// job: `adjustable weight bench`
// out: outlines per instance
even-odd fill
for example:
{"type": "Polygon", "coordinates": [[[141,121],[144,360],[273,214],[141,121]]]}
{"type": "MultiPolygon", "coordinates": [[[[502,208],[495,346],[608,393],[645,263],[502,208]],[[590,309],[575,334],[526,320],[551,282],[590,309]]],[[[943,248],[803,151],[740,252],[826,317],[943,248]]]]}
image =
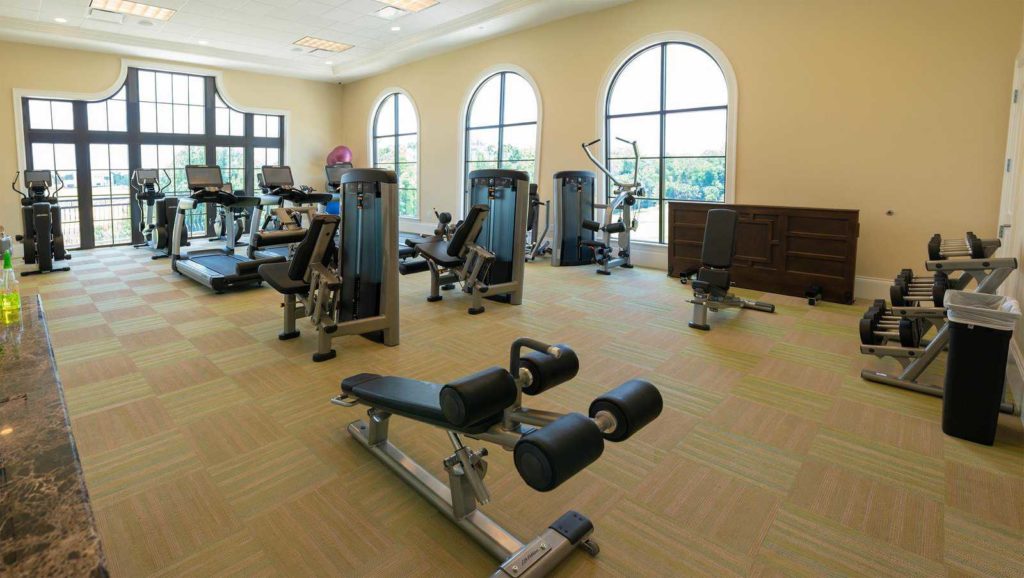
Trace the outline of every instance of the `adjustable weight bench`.
{"type": "Polygon", "coordinates": [[[333,404],[349,407],[359,404],[368,406],[368,420],[352,422],[347,428],[351,435],[502,563],[493,577],[513,578],[546,576],[578,546],[593,556],[600,550],[591,537],[594,527],[586,517],[569,510],[526,545],[478,509],[492,498],[482,479],[487,472],[486,449],[473,450],[463,444],[462,436],[493,443],[514,454],[515,467],[524,481],[536,491],[549,492],[598,459],[604,450],[604,440],[619,442],[628,438],[660,415],[663,403],[659,390],[647,381],[630,380],[592,401],[587,416],[577,413],[561,414],[522,407],[522,395],[536,395],[574,378],[580,366],[576,354],[567,345],[549,345],[524,337],[512,343],[509,370],[493,367],[442,385],[399,377],[359,374],[342,380],[340,395],[332,399],[333,404]],[[450,482],[445,485],[388,440],[388,424],[393,414],[445,429],[454,452],[442,461],[450,482]],[[533,350],[523,356],[522,348],[533,350]]]}
{"type": "Polygon", "coordinates": [[[431,271],[431,292],[426,301],[432,302],[441,301],[440,288],[447,288],[457,282],[462,284],[463,292],[473,295],[473,303],[468,312],[474,316],[485,311],[482,300],[490,288],[483,281],[495,259],[495,255],[476,243],[489,212],[488,205],[479,204],[472,207],[465,219],[448,240],[439,235],[414,244],[416,254],[423,257],[423,262],[410,263],[398,269],[403,275],[421,272],[427,270],[431,271]]]}
{"type": "MultiPolygon", "coordinates": [[[[694,298],[688,302],[693,303],[693,319],[688,325],[692,328],[708,331],[710,327],[707,322],[707,311],[717,311],[723,308],[736,308],[751,309],[771,313],[775,312],[774,304],[744,299],[730,293],[731,283],[729,270],[735,253],[736,232],[738,217],[737,212],[729,209],[713,209],[708,211],[701,254],[701,268],[696,272],[697,278],[692,283],[694,298]]],[[[685,275],[681,282],[686,283],[687,279],[685,275]]]]}

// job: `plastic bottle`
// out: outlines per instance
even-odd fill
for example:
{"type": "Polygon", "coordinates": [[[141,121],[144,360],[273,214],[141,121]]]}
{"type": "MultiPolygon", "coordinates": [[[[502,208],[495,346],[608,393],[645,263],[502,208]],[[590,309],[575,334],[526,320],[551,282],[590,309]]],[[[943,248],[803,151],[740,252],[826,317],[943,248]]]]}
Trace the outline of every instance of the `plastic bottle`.
{"type": "Polygon", "coordinates": [[[10,251],[4,252],[3,263],[3,268],[0,274],[0,310],[4,313],[5,319],[10,312],[20,312],[21,308],[20,285],[12,264],[10,251]]]}

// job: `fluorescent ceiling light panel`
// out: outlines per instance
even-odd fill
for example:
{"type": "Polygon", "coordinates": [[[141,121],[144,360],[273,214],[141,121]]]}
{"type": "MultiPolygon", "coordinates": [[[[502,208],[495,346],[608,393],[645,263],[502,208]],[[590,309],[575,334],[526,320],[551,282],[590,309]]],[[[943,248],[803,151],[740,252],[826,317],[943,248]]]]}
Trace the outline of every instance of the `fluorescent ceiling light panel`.
{"type": "Polygon", "coordinates": [[[294,42],[293,44],[304,47],[331,52],[342,52],[351,48],[352,48],[352,45],[326,40],[309,36],[307,36],[294,42]]]}
{"type": "Polygon", "coordinates": [[[398,18],[408,13],[403,10],[389,6],[387,6],[375,12],[375,16],[387,20],[393,20],[398,18]]]}
{"type": "Polygon", "coordinates": [[[403,11],[415,13],[438,4],[438,0],[378,0],[378,1],[403,11]]]}
{"type": "Polygon", "coordinates": [[[124,0],[91,0],[90,4],[90,8],[94,9],[152,19],[163,21],[167,21],[172,18],[176,12],[175,10],[156,6],[124,0]]]}

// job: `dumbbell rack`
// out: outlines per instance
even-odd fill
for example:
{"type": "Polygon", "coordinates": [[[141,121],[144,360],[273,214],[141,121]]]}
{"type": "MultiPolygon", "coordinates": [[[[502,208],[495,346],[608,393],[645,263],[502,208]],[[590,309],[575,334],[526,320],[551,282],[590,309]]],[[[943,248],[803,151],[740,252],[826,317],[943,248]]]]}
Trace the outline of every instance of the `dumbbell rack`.
{"type": "MultiPolygon", "coordinates": [[[[920,377],[931,363],[949,346],[949,327],[943,307],[895,306],[889,309],[877,302],[869,309],[883,306],[876,337],[881,339],[882,344],[862,344],[860,353],[896,359],[904,368],[898,375],[866,369],[860,373],[864,380],[939,397],[943,397],[943,387],[917,382],[920,377]],[[922,340],[919,347],[905,347],[901,345],[890,345],[890,341],[900,341],[900,332],[891,330],[899,327],[899,319],[921,320],[939,330],[930,340],[922,340]]],[[[949,259],[949,257],[967,257],[971,255],[970,249],[962,251],[949,245],[941,245],[938,254],[932,250],[942,239],[936,236],[929,242],[929,254],[940,258],[927,261],[925,265],[927,270],[936,274],[961,273],[957,278],[947,278],[950,289],[964,290],[973,280],[977,283],[974,292],[993,295],[1018,265],[1016,258],[990,258],[999,247],[999,241],[983,241],[969,234],[965,246],[984,251],[981,258],[963,258],[949,259]]],[[[999,411],[1012,414],[1015,410],[1014,404],[1002,403],[999,411]]],[[[930,328],[924,327],[922,335],[930,328]]]]}

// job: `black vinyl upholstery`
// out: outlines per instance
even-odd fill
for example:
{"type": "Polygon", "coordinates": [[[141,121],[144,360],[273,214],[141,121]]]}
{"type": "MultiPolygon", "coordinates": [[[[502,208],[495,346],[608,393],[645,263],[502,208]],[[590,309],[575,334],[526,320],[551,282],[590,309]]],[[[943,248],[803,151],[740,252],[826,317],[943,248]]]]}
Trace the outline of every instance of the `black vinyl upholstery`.
{"type": "Polygon", "coordinates": [[[309,291],[309,285],[303,279],[294,280],[289,277],[289,272],[290,262],[281,262],[265,264],[259,266],[258,271],[261,278],[269,285],[280,293],[285,295],[294,294],[302,294],[309,291]]]}
{"type": "Polygon", "coordinates": [[[735,249],[736,228],[738,219],[737,212],[729,209],[713,209],[708,212],[701,256],[702,266],[724,269],[731,267],[735,249]]]}
{"type": "Polygon", "coordinates": [[[471,434],[484,432],[492,425],[502,419],[503,414],[500,410],[492,415],[482,416],[480,420],[466,425],[453,424],[445,416],[441,403],[441,392],[445,386],[413,379],[364,373],[346,378],[342,381],[341,388],[344,393],[359,398],[361,402],[374,408],[446,429],[471,434]]]}
{"type": "MultiPolygon", "coordinates": [[[[258,271],[261,278],[281,294],[300,294],[308,292],[310,287],[308,283],[304,280],[306,272],[309,268],[317,241],[324,227],[330,227],[332,237],[339,223],[339,217],[332,215],[325,215],[319,214],[314,216],[302,240],[296,248],[292,260],[259,265],[258,271]]],[[[325,252],[321,264],[328,265],[334,253],[334,244],[332,240],[325,252]]]]}
{"type": "Polygon", "coordinates": [[[478,220],[486,219],[489,209],[486,205],[478,204],[472,207],[464,221],[455,232],[447,248],[448,255],[454,257],[459,257],[466,243],[475,242],[476,238],[470,240],[469,236],[475,225],[478,220]]]}
{"type": "Polygon", "coordinates": [[[449,268],[461,265],[464,260],[457,256],[450,256],[450,242],[443,241],[426,242],[416,245],[415,249],[426,258],[437,263],[443,267],[449,268]]]}

